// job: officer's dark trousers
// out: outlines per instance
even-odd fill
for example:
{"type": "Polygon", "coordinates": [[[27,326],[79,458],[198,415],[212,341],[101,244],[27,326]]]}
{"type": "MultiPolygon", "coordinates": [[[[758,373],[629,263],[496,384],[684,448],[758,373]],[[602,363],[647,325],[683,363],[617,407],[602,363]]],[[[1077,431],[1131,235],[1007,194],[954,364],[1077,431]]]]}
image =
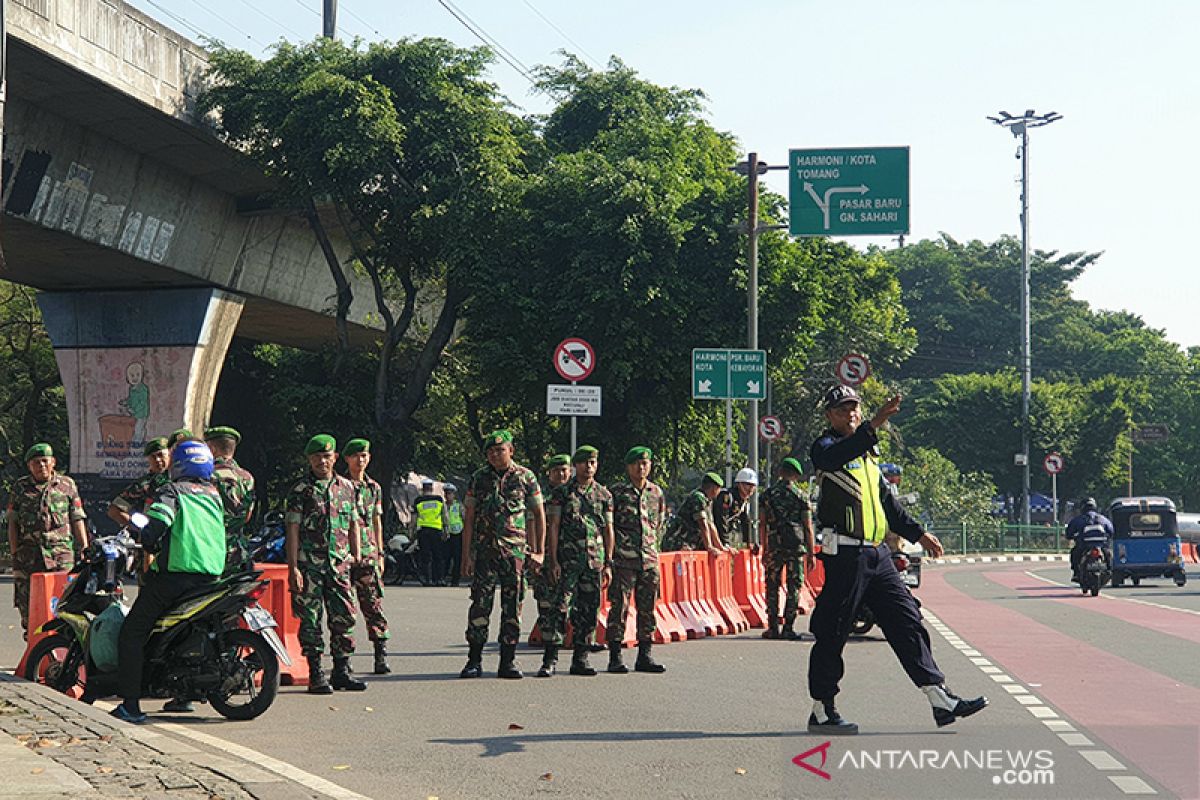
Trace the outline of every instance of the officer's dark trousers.
{"type": "Polygon", "coordinates": [[[918,686],[940,684],[945,680],[932,658],[929,636],[922,623],[918,606],[896,569],[886,546],[848,547],[843,545],[836,556],[820,556],[825,572],[825,582],[810,620],[810,630],[816,639],[810,653],[808,677],[810,697],[821,700],[832,699],[839,691],[838,685],[844,673],[843,650],[860,603],[866,603],[874,615],[887,640],[913,683],[918,686]]]}
{"type": "Polygon", "coordinates": [[[420,579],[423,585],[434,584],[442,579],[444,571],[442,555],[441,531],[431,528],[419,527],[417,535],[419,545],[418,552],[418,565],[420,579]]]}
{"type": "Polygon", "coordinates": [[[145,645],[158,619],[176,604],[177,599],[204,584],[215,582],[218,576],[190,573],[148,571],[134,603],[122,625],[118,642],[119,669],[118,684],[119,692],[124,700],[137,700],[141,698],[144,653],[145,645]]]}
{"type": "Polygon", "coordinates": [[[446,579],[457,586],[461,578],[461,534],[450,536],[442,545],[446,575],[446,579]]]}

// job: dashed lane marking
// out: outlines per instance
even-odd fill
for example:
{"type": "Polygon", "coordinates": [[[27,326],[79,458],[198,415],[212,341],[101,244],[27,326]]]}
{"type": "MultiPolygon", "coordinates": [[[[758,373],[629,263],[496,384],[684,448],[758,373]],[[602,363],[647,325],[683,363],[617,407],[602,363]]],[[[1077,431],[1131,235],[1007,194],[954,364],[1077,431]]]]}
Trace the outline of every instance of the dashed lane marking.
{"type": "MultiPolygon", "coordinates": [[[[1150,601],[1101,592],[1099,597],[1111,600],[1116,600],[1139,604],[1182,613],[1200,616],[1200,610],[1186,609],[1150,601]]],[[[1064,588],[1077,588],[1072,585],[1053,580],[1027,570],[1025,574],[1030,577],[1046,583],[1064,588]]]]}
{"type": "Polygon", "coordinates": [[[1113,783],[1126,794],[1143,795],[1152,795],[1157,793],[1153,788],[1140,778],[1133,776],[1124,775],[1122,776],[1108,776],[1109,780],[1113,783]]]}
{"type": "Polygon", "coordinates": [[[1126,769],[1124,765],[1109,753],[1103,750],[1080,750],[1079,753],[1096,768],[1100,770],[1110,771],[1122,771],[1126,769]]]}

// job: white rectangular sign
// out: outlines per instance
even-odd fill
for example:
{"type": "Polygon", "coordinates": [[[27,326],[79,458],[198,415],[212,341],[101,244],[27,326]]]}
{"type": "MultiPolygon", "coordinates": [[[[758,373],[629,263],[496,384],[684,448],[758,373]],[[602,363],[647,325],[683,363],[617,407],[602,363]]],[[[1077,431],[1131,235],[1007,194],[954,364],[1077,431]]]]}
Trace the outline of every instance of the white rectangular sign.
{"type": "Polygon", "coordinates": [[[568,416],[601,416],[601,387],[596,385],[561,385],[549,384],[547,388],[547,413],[551,415],[568,416]]]}

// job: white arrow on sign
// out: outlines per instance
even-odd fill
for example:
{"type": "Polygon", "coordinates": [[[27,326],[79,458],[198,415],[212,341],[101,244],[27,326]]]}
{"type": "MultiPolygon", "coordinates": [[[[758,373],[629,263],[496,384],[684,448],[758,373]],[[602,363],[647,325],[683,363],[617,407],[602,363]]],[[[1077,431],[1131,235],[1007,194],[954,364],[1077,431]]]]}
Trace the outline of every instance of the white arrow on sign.
{"type": "Polygon", "coordinates": [[[830,227],[830,199],[834,194],[849,193],[862,195],[868,192],[869,188],[864,185],[853,187],[831,187],[825,191],[823,199],[816,193],[815,189],[811,183],[806,182],[802,185],[804,190],[823,213],[824,219],[824,227],[827,231],[830,227]]]}
{"type": "Polygon", "coordinates": [[[712,380],[706,379],[699,381],[698,386],[698,393],[706,394],[711,392],[711,388],[712,380]]]}
{"type": "Polygon", "coordinates": [[[759,394],[761,389],[761,385],[759,381],[748,380],[746,384],[748,393],[754,395],[759,394]]]}

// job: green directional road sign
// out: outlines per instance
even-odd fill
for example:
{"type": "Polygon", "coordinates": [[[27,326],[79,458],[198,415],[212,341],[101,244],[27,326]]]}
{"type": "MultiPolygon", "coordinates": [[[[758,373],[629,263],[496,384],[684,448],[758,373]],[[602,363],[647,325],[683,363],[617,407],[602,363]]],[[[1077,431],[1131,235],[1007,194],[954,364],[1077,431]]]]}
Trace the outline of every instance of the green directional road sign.
{"type": "Polygon", "coordinates": [[[790,150],[789,155],[789,232],[795,236],[895,235],[909,233],[909,147],[887,147],[883,148],[841,148],[790,150]]]}
{"type": "Polygon", "coordinates": [[[715,349],[694,349],[692,369],[692,398],[697,399],[719,399],[766,400],[766,362],[765,351],[759,350],[715,349]]]}

